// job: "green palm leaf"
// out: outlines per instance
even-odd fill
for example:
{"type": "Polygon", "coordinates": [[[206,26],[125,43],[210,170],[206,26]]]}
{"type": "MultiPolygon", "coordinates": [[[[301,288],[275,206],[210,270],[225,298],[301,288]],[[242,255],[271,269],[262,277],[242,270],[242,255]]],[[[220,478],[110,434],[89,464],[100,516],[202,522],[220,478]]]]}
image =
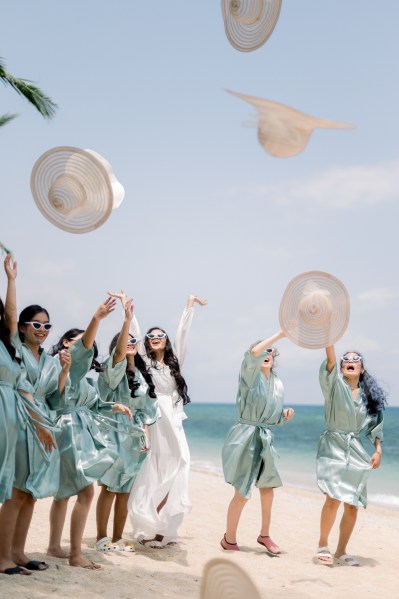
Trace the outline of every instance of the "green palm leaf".
{"type": "Polygon", "coordinates": [[[0,59],[0,80],[2,80],[5,85],[9,85],[21,95],[27,99],[45,118],[51,118],[55,113],[57,106],[43,91],[32,82],[28,80],[16,78],[8,72],[2,59],[0,59]]]}
{"type": "Polygon", "coordinates": [[[10,114],[8,113],[1,116],[0,117],[0,127],[6,124],[10,121],[14,119],[17,115],[18,114],[10,114]]]}

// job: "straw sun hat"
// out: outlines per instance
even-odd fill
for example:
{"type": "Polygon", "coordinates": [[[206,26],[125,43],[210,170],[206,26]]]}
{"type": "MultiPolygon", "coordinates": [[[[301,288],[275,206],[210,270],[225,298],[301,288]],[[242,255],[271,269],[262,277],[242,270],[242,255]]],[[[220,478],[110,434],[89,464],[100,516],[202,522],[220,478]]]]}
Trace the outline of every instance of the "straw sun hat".
{"type": "Polygon", "coordinates": [[[248,102],[257,108],[258,112],[258,140],[262,147],[270,154],[276,157],[290,157],[300,153],[305,147],[314,128],[343,129],[354,128],[353,124],[342,123],[313,117],[285,105],[269,100],[242,94],[228,90],[225,91],[239,98],[248,102]]]}
{"type": "Polygon", "coordinates": [[[233,562],[225,559],[217,558],[207,562],[204,568],[200,591],[200,599],[261,599],[259,592],[252,581],[242,568],[233,562]]]}
{"type": "Polygon", "coordinates": [[[124,188],[117,180],[109,163],[101,156],[93,150],[85,150],[73,147],[64,146],[53,148],[41,155],[34,165],[31,176],[31,190],[37,206],[44,217],[57,227],[71,233],[86,233],[100,227],[108,218],[112,210],[118,207],[124,199],[124,188]]]}
{"type": "Polygon", "coordinates": [[[323,348],[332,345],[342,337],[348,325],[350,310],[349,294],[342,282],[330,274],[319,271],[311,271],[300,274],[290,281],[283,295],[280,306],[279,315],[280,326],[290,340],[300,346],[312,349],[323,348]]]}
{"type": "Polygon", "coordinates": [[[222,12],[224,21],[226,36],[233,47],[239,51],[248,52],[255,50],[265,43],[272,33],[279,17],[282,0],[222,0],[222,12]]]}

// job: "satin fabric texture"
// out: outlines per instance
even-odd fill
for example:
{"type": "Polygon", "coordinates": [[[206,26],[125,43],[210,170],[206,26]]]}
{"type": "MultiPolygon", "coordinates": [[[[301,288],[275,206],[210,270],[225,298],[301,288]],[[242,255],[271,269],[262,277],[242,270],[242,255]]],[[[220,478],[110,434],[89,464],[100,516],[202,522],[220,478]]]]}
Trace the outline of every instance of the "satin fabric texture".
{"type": "MultiPolygon", "coordinates": [[[[19,428],[18,433],[16,460],[16,470],[14,486],[18,489],[31,494],[36,499],[52,496],[56,494],[59,486],[59,479],[60,461],[58,448],[46,453],[36,434],[27,426],[19,428]]],[[[57,402],[59,397],[59,376],[61,367],[58,359],[49,355],[41,348],[39,363],[36,359],[29,347],[21,341],[18,332],[12,338],[12,342],[26,370],[27,379],[32,386],[32,392],[35,403],[50,421],[51,415],[48,402],[57,402]]]]}
{"type": "Polygon", "coordinates": [[[81,338],[70,348],[71,356],[71,366],[64,395],[55,402],[51,402],[51,408],[56,410],[57,414],[56,421],[60,431],[55,433],[60,455],[60,483],[55,499],[62,499],[75,495],[84,488],[102,477],[106,471],[114,462],[117,457],[116,451],[112,448],[107,446],[107,441],[101,429],[101,418],[97,418],[97,414],[112,412],[112,404],[101,402],[95,382],[86,376],[90,369],[93,357],[93,349],[85,349],[81,338]]]}
{"type": "Polygon", "coordinates": [[[27,414],[23,407],[23,401],[17,390],[19,390],[32,393],[32,388],[26,379],[26,372],[16,361],[12,359],[4,344],[0,340],[0,503],[1,503],[11,498],[14,484],[16,451],[18,432],[20,428],[26,425],[27,414]]]}
{"type": "Polygon", "coordinates": [[[367,480],[372,469],[369,456],[362,442],[361,436],[367,437],[373,444],[378,437],[383,442],[383,412],[379,412],[375,417],[368,415],[363,398],[363,387],[361,382],[357,398],[353,399],[350,387],[335,365],[331,372],[327,372],[327,360],[324,360],[320,368],[319,378],[321,387],[325,400],[325,429],[320,438],[317,451],[317,483],[322,492],[333,498],[358,507],[367,507],[367,480]]]}
{"type": "Polygon", "coordinates": [[[104,369],[100,374],[98,380],[98,386],[101,399],[106,402],[112,402],[124,404],[132,410],[133,418],[130,422],[125,415],[119,413],[114,415],[118,430],[104,430],[104,434],[108,447],[112,447],[117,454],[116,460],[100,479],[99,484],[106,486],[108,491],[116,493],[129,493],[144,461],[148,453],[141,451],[145,438],[144,425],[153,425],[157,419],[157,400],[148,396],[148,386],[139,370],[135,369],[134,377],[139,386],[135,391],[135,398],[131,397],[131,393],[126,374],[127,359],[113,364],[115,349],[110,356],[103,365],[104,369]],[[130,434],[126,434],[126,428],[130,424],[130,434]]]}
{"type": "Polygon", "coordinates": [[[278,487],[283,485],[275,463],[276,453],[273,446],[273,438],[272,427],[283,423],[283,412],[284,392],[281,380],[271,371],[269,381],[261,371],[261,367],[267,353],[265,352],[255,358],[248,349],[245,355],[241,367],[236,401],[239,418],[226,435],[222,451],[223,468],[225,480],[234,486],[244,498],[251,497],[251,491],[255,485],[259,488],[278,487]]]}

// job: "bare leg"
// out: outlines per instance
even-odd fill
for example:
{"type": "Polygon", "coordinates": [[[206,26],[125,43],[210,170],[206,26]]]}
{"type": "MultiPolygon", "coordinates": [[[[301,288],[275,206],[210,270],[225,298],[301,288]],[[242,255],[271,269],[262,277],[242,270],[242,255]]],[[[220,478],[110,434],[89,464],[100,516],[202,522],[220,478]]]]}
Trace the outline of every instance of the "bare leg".
{"type": "Polygon", "coordinates": [[[115,497],[115,493],[109,492],[106,487],[102,484],[100,494],[97,501],[96,510],[97,536],[97,541],[107,536],[107,531],[108,523],[113,502],[115,497]]]}
{"type": "MultiPolygon", "coordinates": [[[[329,535],[336,518],[337,513],[340,503],[340,501],[334,499],[326,495],[325,503],[322,509],[320,523],[320,530],[319,547],[327,547],[329,535]]],[[[323,561],[323,557],[319,558],[323,561]]],[[[328,561],[327,559],[324,561],[328,561]]]]}
{"type": "Polygon", "coordinates": [[[1,532],[0,539],[0,572],[4,572],[8,568],[16,567],[16,563],[13,561],[11,553],[11,548],[16,526],[17,520],[24,498],[21,492],[14,488],[12,498],[4,502],[0,510],[0,528],[1,532]]]}
{"type": "Polygon", "coordinates": [[[61,544],[62,535],[66,516],[69,498],[58,500],[53,500],[53,502],[50,511],[50,530],[49,543],[47,551],[47,555],[60,558],[67,558],[69,554],[62,549],[61,544]]]}
{"type": "Polygon", "coordinates": [[[69,559],[69,565],[91,569],[101,569],[100,565],[93,562],[84,557],[82,553],[82,539],[94,492],[93,483],[78,492],[76,502],[71,515],[71,526],[70,530],[71,544],[71,549],[69,559]]]}
{"type": "Polygon", "coordinates": [[[113,534],[112,541],[115,542],[123,538],[123,533],[127,518],[128,512],[128,503],[129,493],[117,493],[115,502],[114,515],[113,534]]]}
{"type": "Polygon", "coordinates": [[[338,545],[335,553],[335,557],[340,557],[346,553],[346,548],[355,526],[357,518],[358,511],[356,507],[352,505],[344,503],[344,513],[341,520],[340,527],[340,531],[338,545]]]}
{"type": "Polygon", "coordinates": [[[236,544],[236,534],[238,526],[242,511],[248,500],[249,499],[244,498],[235,488],[235,493],[229,505],[227,513],[226,533],[225,538],[228,544],[236,544]]]}
{"type": "Polygon", "coordinates": [[[259,488],[261,504],[262,518],[261,536],[269,536],[269,532],[271,519],[271,513],[274,494],[273,488],[259,488]]]}
{"type": "MultiPolygon", "coordinates": [[[[29,557],[25,554],[25,547],[28,533],[32,518],[35,502],[35,500],[31,494],[18,490],[16,490],[17,493],[22,495],[23,498],[16,524],[12,544],[12,559],[19,565],[23,566],[30,561],[29,557]]],[[[45,566],[38,569],[45,569],[48,567],[45,566]]]]}

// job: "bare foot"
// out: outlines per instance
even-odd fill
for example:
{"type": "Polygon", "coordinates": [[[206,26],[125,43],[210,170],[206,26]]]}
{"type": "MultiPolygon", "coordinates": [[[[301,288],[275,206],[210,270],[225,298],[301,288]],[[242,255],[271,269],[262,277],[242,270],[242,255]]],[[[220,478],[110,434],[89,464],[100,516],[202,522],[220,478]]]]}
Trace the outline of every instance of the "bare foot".
{"type": "Polygon", "coordinates": [[[69,557],[69,553],[64,550],[60,547],[50,548],[50,546],[47,550],[46,555],[53,557],[61,558],[65,558],[64,559],[69,557]]]}
{"type": "Polygon", "coordinates": [[[69,556],[69,565],[75,567],[80,567],[91,570],[95,570],[102,569],[101,565],[90,560],[86,558],[82,555],[74,557],[69,556]]]}

